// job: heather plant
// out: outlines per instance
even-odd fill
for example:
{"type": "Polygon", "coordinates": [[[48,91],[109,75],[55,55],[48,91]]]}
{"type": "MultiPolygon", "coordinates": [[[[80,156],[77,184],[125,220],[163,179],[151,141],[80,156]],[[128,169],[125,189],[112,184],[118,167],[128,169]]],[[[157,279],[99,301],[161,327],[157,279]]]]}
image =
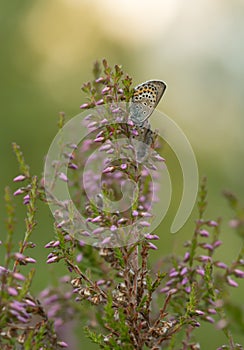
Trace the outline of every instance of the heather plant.
{"type": "MultiPolygon", "coordinates": [[[[7,215],[6,224],[6,237],[2,243],[1,252],[5,249],[3,266],[0,267],[0,349],[47,349],[70,348],[61,337],[67,324],[74,321],[80,326],[81,322],[86,324],[84,331],[87,337],[101,349],[200,349],[201,345],[194,332],[206,322],[215,327],[216,333],[225,332],[226,344],[219,344],[218,349],[243,349],[242,345],[236,343],[232,332],[235,326],[240,332],[244,333],[243,308],[229,298],[229,289],[238,287],[237,280],[244,277],[243,265],[244,211],[235,195],[228,192],[224,194],[234,212],[230,225],[239,235],[241,246],[239,254],[229,266],[218,258],[217,250],[223,243],[221,239],[221,219],[213,220],[206,217],[207,199],[206,177],[201,180],[197,202],[198,216],[195,221],[195,227],[184,247],[185,253],[181,256],[170,255],[163,257],[153,266],[148,259],[158,247],[156,241],[164,239],[150,228],[154,215],[152,203],[157,201],[153,193],[153,185],[157,187],[157,175],[162,164],[167,163],[156,151],[162,149],[162,139],[149,127],[143,128],[128,120],[130,111],[129,102],[133,95],[132,79],[122,71],[120,66],[110,67],[104,59],[102,64],[96,63],[93,70],[94,79],[81,87],[88,101],[80,106],[82,110],[88,111],[81,127],[89,131],[80,144],[67,140],[60,144],[61,156],[51,164],[55,176],[38,177],[32,175],[18,145],[12,144],[19,164],[19,175],[14,178],[14,183],[20,185],[13,191],[6,187],[5,198],[7,215]],[[38,295],[32,295],[31,286],[34,275],[34,268],[28,269],[28,265],[37,263],[35,259],[35,244],[36,210],[40,201],[49,204],[54,214],[53,239],[44,246],[48,251],[47,264],[59,263],[64,265],[66,273],[55,286],[48,286],[38,295]],[[26,212],[26,229],[17,249],[12,241],[16,226],[14,196],[22,196],[26,212]],[[128,206],[126,201],[121,202],[120,210],[111,209],[111,203],[120,201],[122,188],[128,179],[138,187],[136,192],[127,188],[132,205],[128,206]],[[70,197],[75,206],[70,209],[70,202],[66,199],[60,200],[54,188],[62,182],[68,186],[70,197]],[[142,144],[135,141],[143,141],[149,136],[150,140],[141,153],[142,144]],[[93,162],[84,175],[84,170],[88,157],[93,162]],[[96,183],[102,176],[102,185],[98,194],[96,183]],[[98,170],[99,160],[103,166],[98,170]],[[63,172],[64,165],[69,169],[63,172]],[[98,155],[93,153],[99,148],[98,155]]],[[[59,115],[59,128],[61,132],[65,123],[65,113],[59,115]]]]}

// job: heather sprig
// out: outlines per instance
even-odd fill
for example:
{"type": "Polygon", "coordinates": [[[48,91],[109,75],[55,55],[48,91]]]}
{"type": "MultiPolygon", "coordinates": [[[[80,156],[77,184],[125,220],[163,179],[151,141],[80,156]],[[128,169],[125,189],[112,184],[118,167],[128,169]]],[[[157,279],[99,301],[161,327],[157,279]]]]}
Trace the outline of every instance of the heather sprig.
{"type": "MultiPolygon", "coordinates": [[[[13,197],[9,188],[4,192],[7,212],[4,266],[0,267],[0,344],[3,349],[15,349],[17,345],[22,349],[52,349],[69,346],[58,338],[64,326],[71,321],[86,322],[84,331],[87,337],[101,349],[148,349],[157,350],[165,348],[173,350],[201,349],[194,331],[206,322],[212,324],[217,330],[225,333],[228,344],[217,349],[244,349],[241,345],[235,343],[232,331],[234,322],[240,332],[244,332],[243,311],[229,299],[229,289],[238,287],[238,280],[244,277],[243,245],[238,256],[228,265],[218,258],[218,249],[223,244],[221,236],[222,219],[213,220],[206,218],[207,200],[207,185],[205,177],[201,182],[198,198],[198,215],[193,233],[189,233],[189,240],[184,243],[184,256],[165,256],[153,266],[150,262],[150,257],[159,247],[160,234],[156,235],[151,229],[153,214],[150,204],[153,200],[153,183],[157,177],[159,163],[165,160],[155,152],[158,144],[158,135],[150,130],[150,135],[153,139],[144,162],[135,164],[133,140],[145,138],[145,131],[134,125],[128,118],[129,110],[128,103],[133,95],[132,80],[118,65],[110,67],[105,59],[102,64],[96,62],[93,69],[94,78],[81,86],[87,101],[79,107],[84,111],[88,110],[83,123],[89,134],[80,145],[72,143],[65,145],[62,157],[52,164],[55,170],[53,182],[47,190],[44,180],[32,175],[19,147],[14,143],[13,148],[19,164],[19,173],[14,179],[14,184],[22,186],[14,190],[14,197],[21,196],[26,209],[25,232],[17,250],[13,238],[16,223],[13,197]],[[25,271],[25,265],[36,264],[34,257],[37,201],[56,204],[53,239],[44,246],[48,251],[47,264],[64,263],[65,275],[52,286],[47,286],[36,298],[30,291],[35,269],[25,271]],[[48,191],[54,187],[57,180],[67,184],[73,201],[84,221],[84,228],[74,235],[67,227],[72,229],[77,218],[75,212],[70,211],[68,216],[63,214],[69,205],[66,200],[60,201],[48,191]],[[109,210],[109,202],[120,200],[121,186],[127,178],[138,185],[137,197],[130,208],[120,212],[109,210]],[[96,171],[100,157],[93,152],[98,149],[103,156],[102,184],[101,193],[89,199],[85,190],[93,190],[95,182],[102,175],[96,171]],[[94,160],[96,167],[89,170],[83,180],[83,171],[88,156],[94,160]],[[121,145],[116,141],[127,137],[128,143],[121,145]],[[61,171],[64,163],[68,166],[67,174],[61,171]],[[127,225],[133,225],[133,230],[128,233],[126,229],[127,225]],[[98,112],[92,111],[95,106],[98,112]]],[[[235,196],[228,192],[226,196],[236,215],[229,225],[235,229],[243,240],[243,227],[244,210],[235,196]]],[[[60,113],[58,124],[60,131],[65,125],[65,113],[60,113]]]]}

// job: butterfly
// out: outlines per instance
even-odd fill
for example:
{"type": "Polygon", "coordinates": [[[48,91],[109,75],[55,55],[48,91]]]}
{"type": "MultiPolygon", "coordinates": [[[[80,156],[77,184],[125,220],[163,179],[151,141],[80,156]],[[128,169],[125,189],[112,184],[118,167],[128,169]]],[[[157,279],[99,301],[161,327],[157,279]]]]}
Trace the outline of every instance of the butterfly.
{"type": "Polygon", "coordinates": [[[132,97],[132,101],[130,109],[130,118],[134,124],[140,127],[143,127],[145,123],[151,115],[158,104],[166,89],[166,85],[163,81],[157,80],[149,80],[139,85],[134,88],[134,93],[132,97]]]}

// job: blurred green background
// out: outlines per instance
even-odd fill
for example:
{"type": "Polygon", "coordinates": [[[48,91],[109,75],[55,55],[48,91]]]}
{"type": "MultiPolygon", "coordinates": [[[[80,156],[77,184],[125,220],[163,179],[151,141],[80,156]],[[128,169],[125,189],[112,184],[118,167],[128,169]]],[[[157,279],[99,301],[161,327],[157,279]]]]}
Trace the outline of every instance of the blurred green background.
{"type": "MultiPolygon", "coordinates": [[[[243,140],[244,114],[244,2],[240,0],[197,0],[161,0],[125,0],[120,2],[111,0],[50,0],[22,1],[12,0],[0,2],[0,34],[1,38],[0,67],[1,124],[0,131],[1,197],[5,185],[10,184],[12,188],[17,188],[10,182],[19,172],[11,147],[13,140],[20,145],[33,173],[41,174],[43,167],[44,157],[57,130],[57,116],[60,111],[64,111],[71,117],[79,113],[79,106],[85,100],[80,90],[81,84],[91,78],[92,63],[97,59],[107,58],[110,64],[120,64],[133,77],[135,85],[149,79],[163,79],[167,84],[167,91],[158,108],[176,121],[188,138],[195,152],[198,161],[200,174],[208,176],[209,200],[208,216],[212,218],[223,217],[223,240],[225,244],[219,251],[220,257],[229,263],[238,252],[240,240],[227,225],[232,214],[221,194],[223,189],[229,189],[244,199],[243,177],[244,173],[244,145],[243,140]]],[[[38,258],[37,275],[33,288],[36,292],[53,280],[55,272],[61,275],[65,272],[64,266],[52,267],[45,265],[47,251],[42,248],[52,237],[52,217],[47,207],[39,208],[38,217],[39,227],[33,237],[39,248],[32,252],[38,258]]],[[[168,221],[159,229],[162,234],[160,249],[154,254],[153,261],[166,253],[181,252],[182,242],[191,236],[195,211],[180,233],[173,235],[169,234],[168,228],[176,208],[172,205],[168,221]]],[[[214,349],[226,341],[223,335],[204,325],[199,331],[199,338],[202,342],[203,349],[214,349]]],[[[23,236],[24,227],[21,197],[15,200],[19,204],[16,242],[23,236]]],[[[233,297],[243,306],[244,283],[240,280],[240,289],[231,291],[233,297]]],[[[176,185],[181,175],[179,167],[174,171],[174,160],[172,160],[171,173],[173,181],[176,185]]],[[[1,224],[0,239],[4,239],[4,207],[1,200],[1,224]]],[[[84,341],[76,349],[96,348],[84,341]]],[[[244,336],[236,333],[236,339],[243,344],[244,336]]]]}

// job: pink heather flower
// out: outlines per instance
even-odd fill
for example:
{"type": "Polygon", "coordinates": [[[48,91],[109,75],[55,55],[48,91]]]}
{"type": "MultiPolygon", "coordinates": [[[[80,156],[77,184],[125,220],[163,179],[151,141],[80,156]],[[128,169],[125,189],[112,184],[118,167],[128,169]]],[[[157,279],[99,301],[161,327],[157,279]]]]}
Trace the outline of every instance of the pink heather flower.
{"type": "Polygon", "coordinates": [[[235,281],[229,276],[227,276],[227,281],[230,286],[234,287],[238,287],[238,283],[235,281]]]}
{"type": "Polygon", "coordinates": [[[236,277],[243,278],[244,278],[244,271],[238,269],[234,269],[233,272],[234,273],[236,277]]]}
{"type": "Polygon", "coordinates": [[[216,325],[216,328],[219,330],[223,329],[227,327],[228,323],[225,319],[222,319],[218,321],[216,325]]]}
{"type": "Polygon", "coordinates": [[[60,341],[56,344],[59,344],[57,345],[63,348],[68,348],[68,344],[67,343],[63,341],[60,341]]]}
{"type": "Polygon", "coordinates": [[[145,221],[140,221],[140,225],[144,227],[149,227],[151,224],[149,222],[145,221]]]}
{"type": "Polygon", "coordinates": [[[64,173],[60,173],[59,176],[60,179],[65,182],[68,182],[68,178],[67,177],[64,173]]]}
{"type": "Polygon", "coordinates": [[[114,166],[110,166],[106,168],[103,170],[103,173],[108,173],[114,171],[115,167],[114,166]]]}
{"type": "MultiPolygon", "coordinates": [[[[95,121],[92,122],[87,125],[87,126],[89,129],[94,127],[97,126],[97,122],[95,121]]],[[[92,140],[88,140],[86,141],[91,141],[92,140]]],[[[91,143],[92,142],[90,142],[90,143],[91,143]]]]}
{"type": "Polygon", "coordinates": [[[187,262],[188,261],[190,257],[190,253],[188,252],[186,252],[184,258],[183,257],[183,262],[187,262]]]}
{"type": "Polygon", "coordinates": [[[148,242],[148,245],[149,249],[157,250],[159,248],[150,242],[148,242]]]}
{"type": "Polygon", "coordinates": [[[201,229],[200,231],[199,229],[199,234],[203,237],[209,237],[209,232],[207,230],[203,229],[201,229]]]}
{"type": "Polygon", "coordinates": [[[207,312],[211,314],[215,314],[218,312],[214,309],[210,308],[206,311],[209,311],[207,312]]]}
{"type": "Polygon", "coordinates": [[[177,293],[178,290],[175,288],[173,288],[169,290],[168,293],[170,295],[177,293]]]}
{"type": "Polygon", "coordinates": [[[78,169],[78,166],[77,165],[73,163],[69,163],[68,167],[71,169],[76,170],[78,169]]]}
{"type": "Polygon", "coordinates": [[[186,293],[188,293],[188,295],[191,291],[191,287],[189,286],[188,285],[185,289],[186,293]]]}
{"type": "Polygon", "coordinates": [[[54,263],[54,262],[58,261],[59,257],[58,259],[58,255],[57,257],[56,255],[52,257],[47,260],[46,263],[49,264],[54,263]]]}
{"type": "Polygon", "coordinates": [[[218,240],[216,241],[215,241],[213,245],[215,249],[216,248],[220,246],[221,244],[222,246],[222,241],[218,240]]]}
{"type": "Polygon", "coordinates": [[[121,166],[120,166],[122,170],[125,170],[127,168],[127,164],[121,164],[121,166]]]}
{"type": "Polygon", "coordinates": [[[99,99],[101,100],[96,101],[96,105],[100,105],[104,104],[104,100],[103,99],[99,99]]]}
{"type": "Polygon", "coordinates": [[[102,219],[101,215],[100,215],[96,217],[91,220],[91,222],[94,222],[92,223],[97,222],[101,221],[101,217],[102,219]]]}
{"type": "Polygon", "coordinates": [[[200,255],[199,257],[200,261],[207,262],[211,262],[212,260],[213,259],[209,256],[204,255],[200,255]]]}
{"type": "Polygon", "coordinates": [[[211,323],[214,323],[215,322],[213,318],[209,316],[208,316],[204,319],[211,323]]]}
{"type": "Polygon", "coordinates": [[[107,86],[103,88],[101,92],[103,94],[105,94],[111,90],[111,88],[107,86]]]}
{"type": "Polygon", "coordinates": [[[196,274],[197,272],[200,276],[204,276],[205,274],[205,272],[203,268],[201,267],[200,267],[196,269],[196,274]]]}
{"type": "Polygon", "coordinates": [[[26,205],[30,203],[30,197],[27,193],[26,197],[25,195],[23,199],[23,204],[26,205]]]}
{"type": "Polygon", "coordinates": [[[26,179],[26,176],[24,175],[20,175],[16,176],[13,180],[13,182],[18,182],[22,181],[26,179]]]}
{"type": "Polygon", "coordinates": [[[99,285],[103,285],[106,281],[102,279],[98,280],[96,283],[99,287],[99,285]]]}
{"type": "Polygon", "coordinates": [[[188,270],[187,267],[185,267],[181,270],[180,275],[182,276],[186,274],[188,270]]]}
{"type": "Polygon", "coordinates": [[[165,159],[158,154],[157,154],[153,157],[157,160],[160,161],[165,162],[165,159]]]}
{"type": "Polygon", "coordinates": [[[85,104],[80,105],[80,109],[86,109],[88,106],[89,108],[89,104],[87,103],[83,103],[85,104]]]}
{"type": "Polygon", "coordinates": [[[16,279],[22,281],[26,280],[25,279],[25,276],[24,276],[21,274],[17,272],[15,272],[11,275],[16,279]]]}
{"type": "Polygon", "coordinates": [[[114,225],[113,224],[110,228],[111,233],[112,232],[115,232],[118,228],[114,225]]]}
{"type": "Polygon", "coordinates": [[[15,288],[11,287],[7,287],[7,288],[9,295],[13,296],[17,296],[18,294],[17,290],[15,288]]]}
{"type": "Polygon", "coordinates": [[[239,220],[234,219],[229,221],[229,226],[232,228],[237,228],[238,227],[240,223],[239,220]]]}
{"type": "Polygon", "coordinates": [[[170,289],[170,287],[165,287],[161,289],[160,292],[161,293],[165,293],[169,291],[170,289]]]}
{"type": "Polygon", "coordinates": [[[94,142],[100,142],[104,140],[104,137],[102,136],[96,138],[95,137],[94,142]]]}
{"type": "Polygon", "coordinates": [[[136,130],[132,130],[132,133],[134,136],[138,136],[138,131],[136,130]]]}
{"type": "Polygon", "coordinates": [[[187,277],[184,277],[182,281],[181,280],[181,285],[183,285],[183,286],[189,282],[187,281],[189,281],[187,277]]]}
{"type": "Polygon", "coordinates": [[[142,212],[139,214],[143,217],[152,217],[152,214],[148,212],[142,212]]]}
{"type": "Polygon", "coordinates": [[[105,237],[101,243],[103,245],[107,244],[107,242],[108,244],[111,239],[111,237],[106,237],[106,239],[105,237]]]}
{"type": "Polygon", "coordinates": [[[15,191],[13,195],[16,196],[24,193],[23,189],[19,189],[15,191]]]}
{"type": "Polygon", "coordinates": [[[219,225],[216,221],[210,220],[208,223],[209,226],[213,227],[217,227],[219,225]]]}
{"type": "Polygon", "coordinates": [[[107,143],[105,144],[104,144],[98,149],[101,151],[106,151],[110,149],[111,148],[111,144],[107,143]]]}
{"type": "Polygon", "coordinates": [[[203,243],[202,248],[212,251],[213,250],[213,246],[211,244],[207,243],[205,244],[204,245],[203,243]]]}
{"type": "Polygon", "coordinates": [[[85,246],[86,243],[84,242],[86,241],[80,240],[79,241],[79,246],[81,247],[85,246]]]}
{"type": "Polygon", "coordinates": [[[15,258],[19,261],[24,261],[25,260],[25,256],[22,254],[18,252],[14,254],[15,258]]]}
{"type": "Polygon", "coordinates": [[[137,217],[139,214],[137,210],[133,210],[132,212],[132,216],[137,217]]]}
{"type": "Polygon", "coordinates": [[[179,275],[179,272],[174,270],[171,272],[170,271],[169,277],[175,277],[179,275]]]}
{"type": "Polygon", "coordinates": [[[205,314],[203,311],[199,310],[195,310],[195,311],[199,316],[200,314],[200,316],[205,314]]]}
{"type": "Polygon", "coordinates": [[[99,227],[95,229],[91,232],[94,234],[98,234],[104,232],[104,228],[103,227],[99,227]]]}
{"type": "Polygon", "coordinates": [[[100,77],[95,80],[96,83],[100,83],[105,81],[105,78],[104,77],[100,77]]]}
{"type": "Polygon", "coordinates": [[[118,113],[120,111],[120,107],[118,107],[114,109],[113,108],[112,113],[118,113]]]}
{"type": "Polygon", "coordinates": [[[83,254],[81,253],[79,253],[76,257],[77,264],[78,263],[80,263],[81,262],[83,258],[83,254]]]}
{"type": "Polygon", "coordinates": [[[147,239],[152,240],[158,240],[159,238],[159,236],[150,234],[146,234],[143,236],[147,239]]]}
{"type": "Polygon", "coordinates": [[[25,262],[30,263],[36,263],[36,260],[30,257],[26,257],[25,260],[25,262]]]}
{"type": "Polygon", "coordinates": [[[227,269],[229,267],[224,263],[219,261],[215,263],[216,266],[223,269],[227,269]]]}

